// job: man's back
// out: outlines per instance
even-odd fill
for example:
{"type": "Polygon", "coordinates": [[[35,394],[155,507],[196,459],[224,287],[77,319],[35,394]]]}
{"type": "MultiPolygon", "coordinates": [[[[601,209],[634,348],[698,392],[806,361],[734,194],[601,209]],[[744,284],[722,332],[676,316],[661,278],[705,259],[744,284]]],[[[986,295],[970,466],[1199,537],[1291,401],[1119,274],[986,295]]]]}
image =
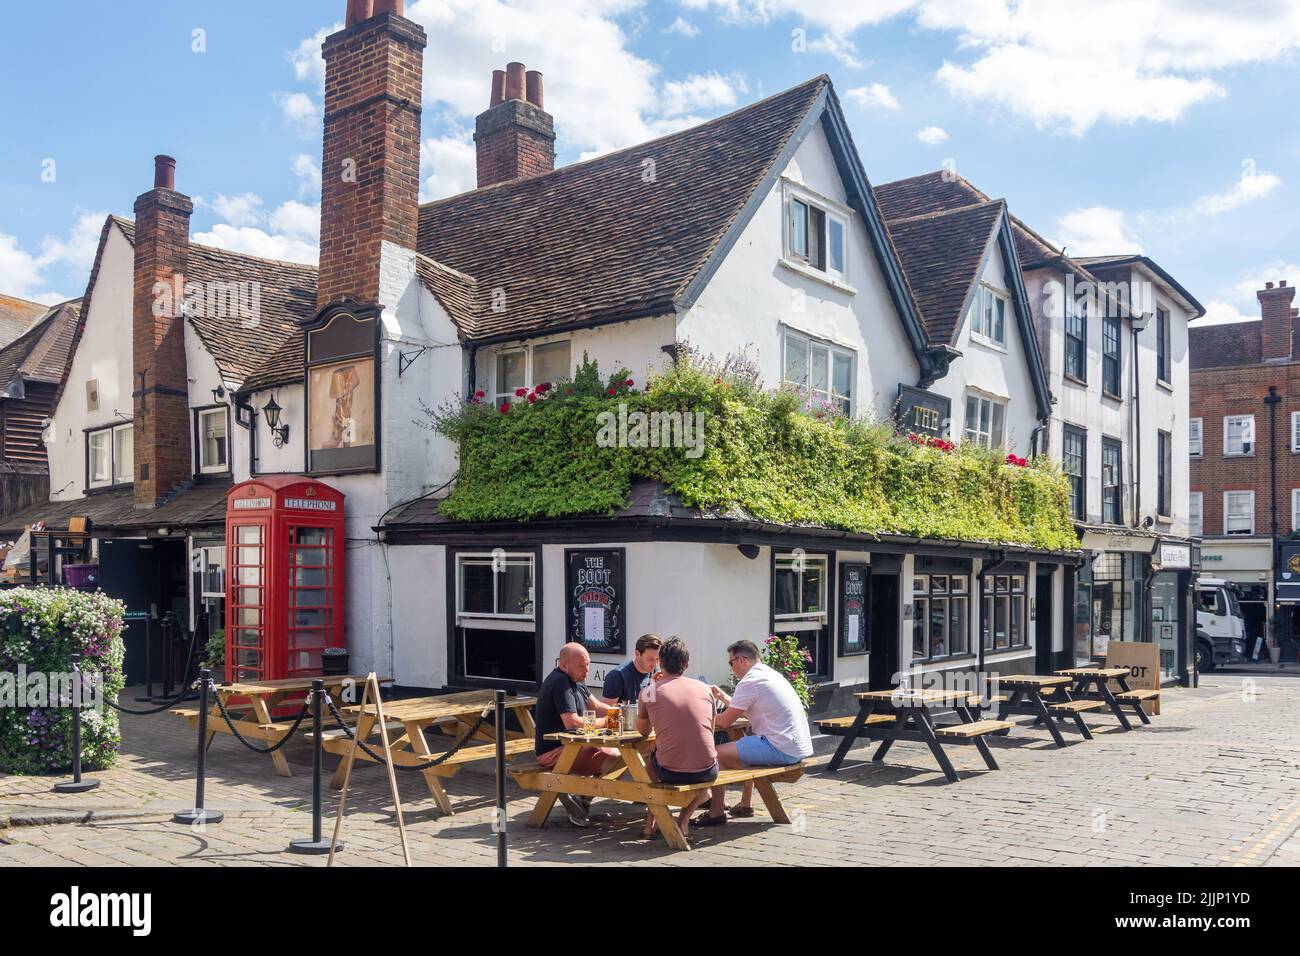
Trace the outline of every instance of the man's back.
{"type": "Polygon", "coordinates": [[[732,700],[732,706],[745,711],[754,734],[766,737],[771,745],[788,756],[803,758],[811,756],[813,752],[807,719],[801,702],[792,685],[780,674],[761,662],[756,662],[739,682],[732,700]]]}

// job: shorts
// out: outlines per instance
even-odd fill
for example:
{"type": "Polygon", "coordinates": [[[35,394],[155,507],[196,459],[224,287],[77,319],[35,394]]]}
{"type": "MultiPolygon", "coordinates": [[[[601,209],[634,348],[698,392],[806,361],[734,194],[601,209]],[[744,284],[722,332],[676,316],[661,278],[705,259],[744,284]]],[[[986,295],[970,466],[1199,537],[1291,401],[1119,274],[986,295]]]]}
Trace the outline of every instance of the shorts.
{"type": "Polygon", "coordinates": [[[690,784],[710,782],[716,779],[718,771],[716,762],[710,767],[704,770],[689,772],[681,772],[665,769],[660,766],[657,759],[657,753],[651,752],[650,763],[654,775],[659,782],[666,784],[690,784]]]}
{"type": "Polygon", "coordinates": [[[744,765],[750,767],[787,766],[799,763],[802,758],[788,755],[774,747],[765,736],[747,735],[735,741],[737,754],[744,765]]]}
{"type": "MultiPolygon", "coordinates": [[[[583,747],[569,773],[580,776],[599,776],[607,758],[620,756],[618,750],[613,748],[583,747]]],[[[549,771],[553,769],[563,751],[563,747],[557,747],[537,757],[538,764],[549,771]]]]}

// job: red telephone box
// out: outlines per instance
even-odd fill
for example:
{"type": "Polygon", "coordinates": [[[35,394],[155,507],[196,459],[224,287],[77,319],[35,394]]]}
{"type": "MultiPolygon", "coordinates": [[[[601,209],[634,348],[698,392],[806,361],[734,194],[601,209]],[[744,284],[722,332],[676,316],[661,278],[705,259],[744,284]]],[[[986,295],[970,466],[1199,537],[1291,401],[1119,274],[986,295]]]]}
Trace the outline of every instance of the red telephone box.
{"type": "Polygon", "coordinates": [[[324,647],[344,646],[345,593],[344,588],[344,494],[320,482],[295,476],[269,476],[240,483],[228,492],[226,524],[227,574],[226,656],[228,680],[253,681],[320,675],[321,653],[324,647]]]}

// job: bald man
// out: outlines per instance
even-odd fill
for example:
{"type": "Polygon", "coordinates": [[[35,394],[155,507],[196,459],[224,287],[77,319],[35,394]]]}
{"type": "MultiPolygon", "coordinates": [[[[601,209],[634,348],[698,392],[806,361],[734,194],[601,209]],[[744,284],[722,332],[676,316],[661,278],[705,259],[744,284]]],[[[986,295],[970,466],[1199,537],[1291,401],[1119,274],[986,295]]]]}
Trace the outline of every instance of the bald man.
{"type": "MultiPolygon", "coordinates": [[[[544,681],[538,694],[536,717],[535,753],[541,766],[548,769],[555,765],[562,751],[561,743],[545,739],[546,735],[581,728],[583,710],[592,710],[602,715],[615,706],[602,703],[584,685],[590,666],[590,657],[585,647],[578,643],[568,643],[561,648],[556,667],[544,681]]],[[[610,748],[584,747],[569,773],[585,776],[598,776],[610,771],[620,760],[617,749],[610,748]]],[[[586,811],[590,801],[561,795],[561,802],[575,826],[585,826],[589,823],[586,811]]]]}

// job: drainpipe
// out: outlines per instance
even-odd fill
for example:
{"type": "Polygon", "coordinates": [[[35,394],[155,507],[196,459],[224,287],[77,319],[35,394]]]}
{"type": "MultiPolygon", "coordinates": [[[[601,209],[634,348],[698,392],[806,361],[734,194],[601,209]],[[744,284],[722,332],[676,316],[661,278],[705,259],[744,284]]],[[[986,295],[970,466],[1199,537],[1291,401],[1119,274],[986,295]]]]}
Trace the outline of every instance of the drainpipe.
{"type": "Polygon", "coordinates": [[[1270,439],[1270,508],[1271,572],[1276,570],[1277,564],[1278,528],[1276,501],[1277,456],[1276,443],[1276,409],[1282,398],[1277,393],[1276,386],[1270,385],[1264,403],[1268,406],[1270,439]]]}

